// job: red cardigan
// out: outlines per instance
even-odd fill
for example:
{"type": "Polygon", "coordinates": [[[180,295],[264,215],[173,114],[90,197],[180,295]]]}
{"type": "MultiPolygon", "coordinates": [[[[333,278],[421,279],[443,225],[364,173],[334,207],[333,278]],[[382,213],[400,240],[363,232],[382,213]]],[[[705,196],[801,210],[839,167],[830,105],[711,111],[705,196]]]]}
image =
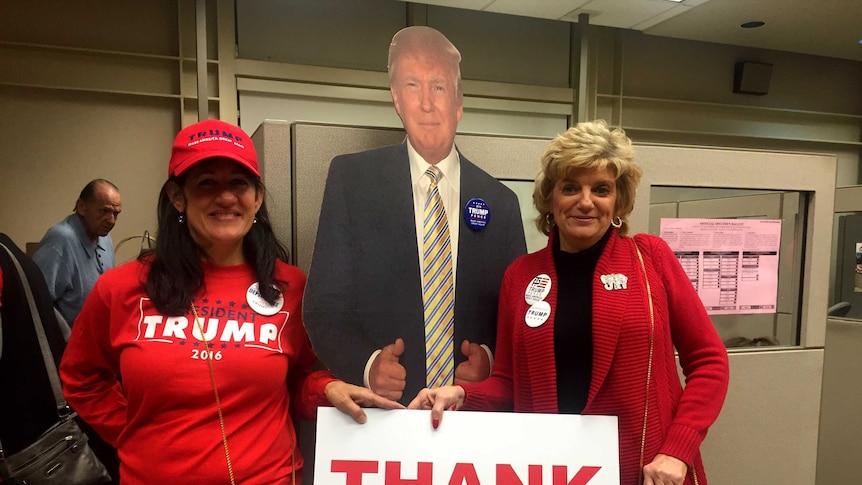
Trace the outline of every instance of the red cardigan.
{"type": "MultiPolygon", "coordinates": [[[[652,333],[649,300],[642,269],[632,238],[619,236],[614,230],[597,264],[593,285],[593,365],[590,390],[583,415],[618,415],[621,485],[639,484],[639,467],[646,394],[649,398],[644,464],[648,464],[659,453],[677,457],[694,468],[699,485],[706,484],[699,447],[720,411],[727,391],[729,372],[726,350],[691,283],[668,246],[661,238],[648,235],[636,235],[637,244],[643,256],[652,296],[655,325],[652,333]],[[606,290],[601,275],[620,274],[628,278],[624,288],[606,290]],[[673,348],[677,349],[686,380],[685,390],[680,386],[673,348]],[[647,381],[651,341],[653,353],[648,392],[647,381]]],[[[463,386],[467,394],[463,409],[558,413],[554,348],[554,323],[557,298],[557,280],[552,251],[553,234],[546,249],[520,257],[510,265],[504,276],[499,303],[497,344],[493,374],[482,383],[463,386]],[[525,299],[525,291],[533,278],[545,273],[551,277],[551,289],[545,300],[550,305],[551,315],[545,323],[535,328],[525,325],[525,315],[530,306],[525,299]]],[[[691,471],[685,483],[694,483],[691,471]]]]}

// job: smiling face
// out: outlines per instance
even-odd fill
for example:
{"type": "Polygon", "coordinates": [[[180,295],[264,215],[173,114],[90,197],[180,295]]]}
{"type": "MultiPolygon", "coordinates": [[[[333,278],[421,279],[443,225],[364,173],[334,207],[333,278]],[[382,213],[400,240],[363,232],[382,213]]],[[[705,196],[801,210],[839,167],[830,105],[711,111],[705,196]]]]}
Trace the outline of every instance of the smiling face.
{"type": "Polygon", "coordinates": [[[243,238],[251,229],[255,216],[263,201],[263,187],[259,186],[250,172],[234,161],[222,158],[216,158],[199,163],[186,172],[183,186],[174,185],[169,188],[169,195],[172,203],[177,210],[184,214],[192,238],[207,254],[214,263],[225,265],[242,263],[244,259],[242,251],[243,238]]]}
{"type": "Polygon", "coordinates": [[[452,148],[457,127],[463,113],[463,103],[457,87],[457,75],[452,68],[442,61],[431,56],[411,56],[398,59],[391,84],[391,92],[396,111],[401,119],[413,147],[428,163],[435,164],[447,156],[452,148]]]}
{"type": "Polygon", "coordinates": [[[551,206],[554,221],[559,230],[561,250],[568,252],[579,252],[592,246],[601,239],[609,227],[613,217],[617,198],[616,184],[614,174],[606,169],[599,170],[580,168],[570,170],[565,178],[555,184],[552,195],[551,206]]]}

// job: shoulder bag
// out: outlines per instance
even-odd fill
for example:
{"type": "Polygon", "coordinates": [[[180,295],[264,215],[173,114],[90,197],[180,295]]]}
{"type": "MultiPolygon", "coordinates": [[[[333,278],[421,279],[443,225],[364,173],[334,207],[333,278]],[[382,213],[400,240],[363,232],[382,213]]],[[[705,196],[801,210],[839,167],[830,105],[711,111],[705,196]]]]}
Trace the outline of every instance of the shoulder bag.
{"type": "Polygon", "coordinates": [[[44,362],[55,400],[59,421],[37,438],[35,442],[19,452],[5,456],[0,442],[0,476],[7,485],[97,485],[111,482],[111,478],[106,469],[93,452],[88,443],[88,437],[80,428],[76,422],[77,414],[72,411],[62,395],[60,380],[55,362],[49,346],[41,318],[25,273],[18,260],[7,246],[0,244],[11,256],[20,276],[28,302],[44,362]]]}
{"type": "MultiPolygon", "coordinates": [[[[648,415],[649,393],[653,362],[655,331],[654,307],[649,279],[645,265],[643,255],[639,248],[635,237],[630,238],[634,245],[635,251],[643,273],[648,299],[650,318],[650,328],[649,351],[646,386],[645,407],[641,441],[639,469],[641,476],[640,481],[643,482],[643,476],[645,445],[648,415]]],[[[688,470],[691,474],[694,485],[700,485],[694,464],[687,464],[688,470]]]]}

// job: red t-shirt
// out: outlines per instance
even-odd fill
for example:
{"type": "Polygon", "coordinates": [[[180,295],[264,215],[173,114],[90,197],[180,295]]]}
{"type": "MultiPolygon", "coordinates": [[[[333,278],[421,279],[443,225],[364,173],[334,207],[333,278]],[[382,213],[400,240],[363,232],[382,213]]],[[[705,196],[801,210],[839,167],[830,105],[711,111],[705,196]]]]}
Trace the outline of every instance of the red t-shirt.
{"type": "Polygon", "coordinates": [[[134,261],[105,273],[97,282],[76,322],[60,368],[66,397],[75,410],[111,444],[117,445],[121,462],[120,473],[124,484],[155,483],[227,483],[228,471],[207,358],[211,358],[235,477],[238,483],[288,483],[294,463],[298,470],[303,464],[298,452],[292,462],[291,454],[296,447],[296,437],[289,410],[312,419],[317,405],[327,405],[323,389],[334,378],[326,371],[309,372],[309,368],[316,359],[301,321],[301,301],[306,277],[298,268],[281,263],[276,266],[276,279],[288,282],[283,304],[272,316],[262,314],[250,286],[257,281],[249,265],[224,267],[204,265],[205,284],[194,302],[206,340],[206,345],[190,311],[179,317],[161,315],[150,302],[142,287],[147,265],[134,261]],[[122,387],[115,377],[122,374],[122,387]]]}

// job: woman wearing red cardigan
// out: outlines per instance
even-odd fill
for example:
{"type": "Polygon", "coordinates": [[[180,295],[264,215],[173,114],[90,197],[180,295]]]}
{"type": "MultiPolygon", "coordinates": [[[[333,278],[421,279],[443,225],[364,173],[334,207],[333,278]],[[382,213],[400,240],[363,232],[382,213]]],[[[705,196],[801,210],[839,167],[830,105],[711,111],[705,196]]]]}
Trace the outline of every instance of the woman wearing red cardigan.
{"type": "Polygon", "coordinates": [[[673,485],[706,483],[699,447],[720,411],[727,391],[729,375],[727,353],[690,281],[667,244],[659,238],[648,235],[627,236],[627,218],[631,212],[642,171],[635,161],[631,142],[621,129],[610,129],[604,121],[580,123],[552,141],[543,156],[533,198],[540,215],[536,225],[549,236],[547,248],[520,258],[509,266],[502,282],[498,318],[497,352],[492,375],[482,383],[422,390],[409,407],[432,410],[432,426],[438,427],[444,409],[493,410],[618,416],[621,484],[673,485]],[[674,348],[678,351],[686,382],[684,390],[677,375],[674,348]]]}

